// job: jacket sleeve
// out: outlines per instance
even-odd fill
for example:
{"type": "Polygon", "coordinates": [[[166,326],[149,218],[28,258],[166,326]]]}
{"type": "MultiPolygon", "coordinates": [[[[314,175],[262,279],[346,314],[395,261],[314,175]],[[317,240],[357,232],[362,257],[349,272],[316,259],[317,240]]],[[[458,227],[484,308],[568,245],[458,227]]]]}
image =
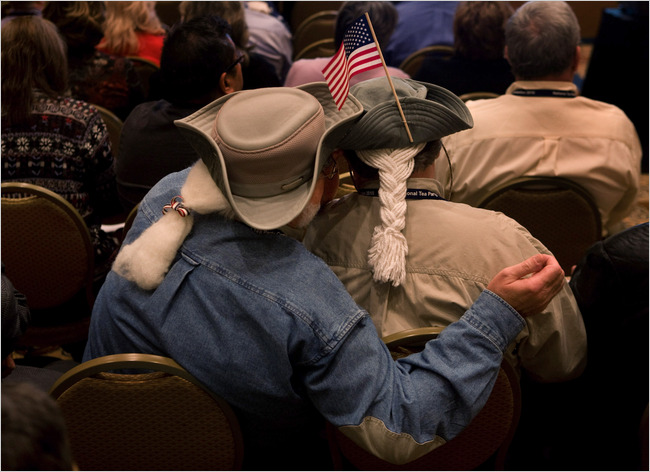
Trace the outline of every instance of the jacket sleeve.
{"type": "Polygon", "coordinates": [[[422,352],[394,361],[384,343],[378,338],[372,321],[366,316],[358,322],[332,352],[311,369],[306,380],[312,401],[328,421],[366,450],[383,459],[395,464],[410,462],[427,453],[459,434],[482,408],[490,395],[503,357],[503,352],[525,325],[524,320],[502,299],[486,289],[460,320],[448,326],[437,339],[430,341],[422,352]]]}

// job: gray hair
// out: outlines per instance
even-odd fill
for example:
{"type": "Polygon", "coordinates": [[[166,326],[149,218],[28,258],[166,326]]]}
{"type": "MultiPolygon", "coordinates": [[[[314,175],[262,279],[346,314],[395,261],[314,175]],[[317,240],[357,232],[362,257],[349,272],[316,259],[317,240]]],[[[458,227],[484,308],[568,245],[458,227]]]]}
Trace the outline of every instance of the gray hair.
{"type": "Polygon", "coordinates": [[[532,80],[551,75],[559,74],[567,70],[574,61],[576,49],[581,40],[580,26],[572,9],[566,2],[544,1],[534,1],[525,3],[515,12],[506,25],[506,44],[508,51],[508,57],[514,74],[518,79],[532,80]]]}

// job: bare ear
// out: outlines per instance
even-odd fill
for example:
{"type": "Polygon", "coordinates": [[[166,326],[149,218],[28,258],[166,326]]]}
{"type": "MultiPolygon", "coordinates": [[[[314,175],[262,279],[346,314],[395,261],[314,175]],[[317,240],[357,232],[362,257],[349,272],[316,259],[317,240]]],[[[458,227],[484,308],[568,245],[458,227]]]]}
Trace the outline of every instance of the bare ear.
{"type": "Polygon", "coordinates": [[[225,72],[221,74],[219,81],[219,86],[223,94],[228,94],[232,93],[236,91],[234,87],[232,86],[233,82],[226,72],[225,72]]]}

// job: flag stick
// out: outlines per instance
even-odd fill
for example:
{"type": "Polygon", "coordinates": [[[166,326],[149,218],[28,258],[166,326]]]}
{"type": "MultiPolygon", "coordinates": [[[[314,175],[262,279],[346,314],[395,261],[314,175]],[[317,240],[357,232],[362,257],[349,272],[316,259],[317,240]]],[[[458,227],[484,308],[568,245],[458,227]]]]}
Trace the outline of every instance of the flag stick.
{"type": "Polygon", "coordinates": [[[396,101],[397,106],[399,111],[408,136],[411,143],[414,142],[407,122],[400,103],[386,64],[374,31],[368,12],[365,12],[365,16],[367,20],[374,41],[378,51],[384,69],[389,83],[396,101]]]}

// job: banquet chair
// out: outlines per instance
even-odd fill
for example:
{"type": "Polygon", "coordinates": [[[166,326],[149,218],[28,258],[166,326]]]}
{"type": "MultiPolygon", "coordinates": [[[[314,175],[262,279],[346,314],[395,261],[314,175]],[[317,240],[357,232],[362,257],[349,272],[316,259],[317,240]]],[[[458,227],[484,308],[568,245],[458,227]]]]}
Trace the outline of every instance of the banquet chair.
{"type": "Polygon", "coordinates": [[[80,470],[239,470],[242,466],[244,448],[239,422],[228,403],[208,390],[191,374],[170,358],[151,354],[126,353],[106,356],[84,362],[61,376],[51,388],[50,393],[56,400],[64,415],[74,458],[80,470]]]}
{"type": "Polygon", "coordinates": [[[500,95],[492,92],[482,91],[477,91],[475,92],[471,92],[460,95],[459,97],[463,102],[472,101],[470,100],[488,99],[495,98],[500,95]]]}
{"type": "Polygon", "coordinates": [[[1,184],[1,241],[2,259],[7,275],[17,290],[25,295],[32,314],[31,324],[18,342],[18,347],[35,349],[74,343],[82,343],[86,341],[94,298],[93,286],[94,272],[94,253],[90,233],[85,222],[77,210],[61,196],[45,188],[27,183],[7,182],[1,184]]]}
{"type": "Polygon", "coordinates": [[[126,218],[123,229],[122,230],[122,243],[128,233],[128,232],[132,226],[136,216],[138,212],[139,204],[137,204],[131,209],[126,218]]]}
{"type": "MultiPolygon", "coordinates": [[[[154,62],[146,58],[135,56],[128,56],[128,59],[131,61],[140,80],[143,90],[145,101],[156,97],[150,97],[151,89],[151,77],[159,71],[160,67],[154,62]]],[[[164,4],[169,2],[160,2],[164,4]]]]}
{"type": "Polygon", "coordinates": [[[591,195],[580,185],[570,180],[559,177],[531,177],[516,178],[489,192],[478,205],[478,207],[501,212],[517,221],[550,250],[562,267],[566,275],[570,275],[572,266],[578,263],[588,248],[602,238],[602,226],[600,213],[591,195]]]}
{"type": "Polygon", "coordinates": [[[317,13],[324,11],[338,11],[344,1],[335,1],[327,0],[325,1],[311,1],[289,2],[279,2],[283,8],[280,9],[285,11],[281,11],[284,18],[288,20],[290,29],[292,33],[295,33],[302,24],[310,17],[317,13]]]}
{"type": "Polygon", "coordinates": [[[101,106],[94,104],[90,104],[98,110],[107,128],[111,144],[111,148],[113,155],[117,155],[119,149],[121,133],[124,122],[111,111],[101,106]]]}
{"type": "Polygon", "coordinates": [[[404,72],[408,74],[412,77],[418,72],[424,59],[429,56],[436,56],[446,60],[454,54],[454,49],[452,46],[442,45],[431,45],[420,49],[412,53],[403,60],[399,67],[404,72]]]}
{"type": "Polygon", "coordinates": [[[323,39],[320,39],[311,43],[304,47],[294,57],[294,61],[302,59],[325,57],[333,56],[335,52],[335,44],[333,38],[327,38],[323,39]]]}
{"type": "Polygon", "coordinates": [[[351,177],[350,172],[344,172],[339,177],[339,184],[335,198],[340,198],[348,194],[357,192],[351,177]]]}
{"type": "MultiPolygon", "coordinates": [[[[406,464],[396,465],[378,458],[360,447],[331,424],[327,424],[327,432],[335,470],[343,470],[351,467],[360,470],[467,470],[482,469],[504,470],[506,455],[518,424],[521,408],[521,393],[518,376],[508,361],[504,360],[491,393],[484,407],[464,430],[458,436],[419,458],[406,464]]],[[[384,338],[383,339],[395,360],[415,352],[422,350],[427,341],[435,338],[444,328],[439,326],[407,330],[384,338]]]]}
{"type": "Polygon", "coordinates": [[[335,33],[335,23],[338,12],[335,10],[326,10],[315,13],[307,18],[298,26],[293,35],[292,41],[294,54],[294,60],[296,60],[297,56],[303,49],[317,41],[323,39],[329,39],[333,40],[335,33]]]}

